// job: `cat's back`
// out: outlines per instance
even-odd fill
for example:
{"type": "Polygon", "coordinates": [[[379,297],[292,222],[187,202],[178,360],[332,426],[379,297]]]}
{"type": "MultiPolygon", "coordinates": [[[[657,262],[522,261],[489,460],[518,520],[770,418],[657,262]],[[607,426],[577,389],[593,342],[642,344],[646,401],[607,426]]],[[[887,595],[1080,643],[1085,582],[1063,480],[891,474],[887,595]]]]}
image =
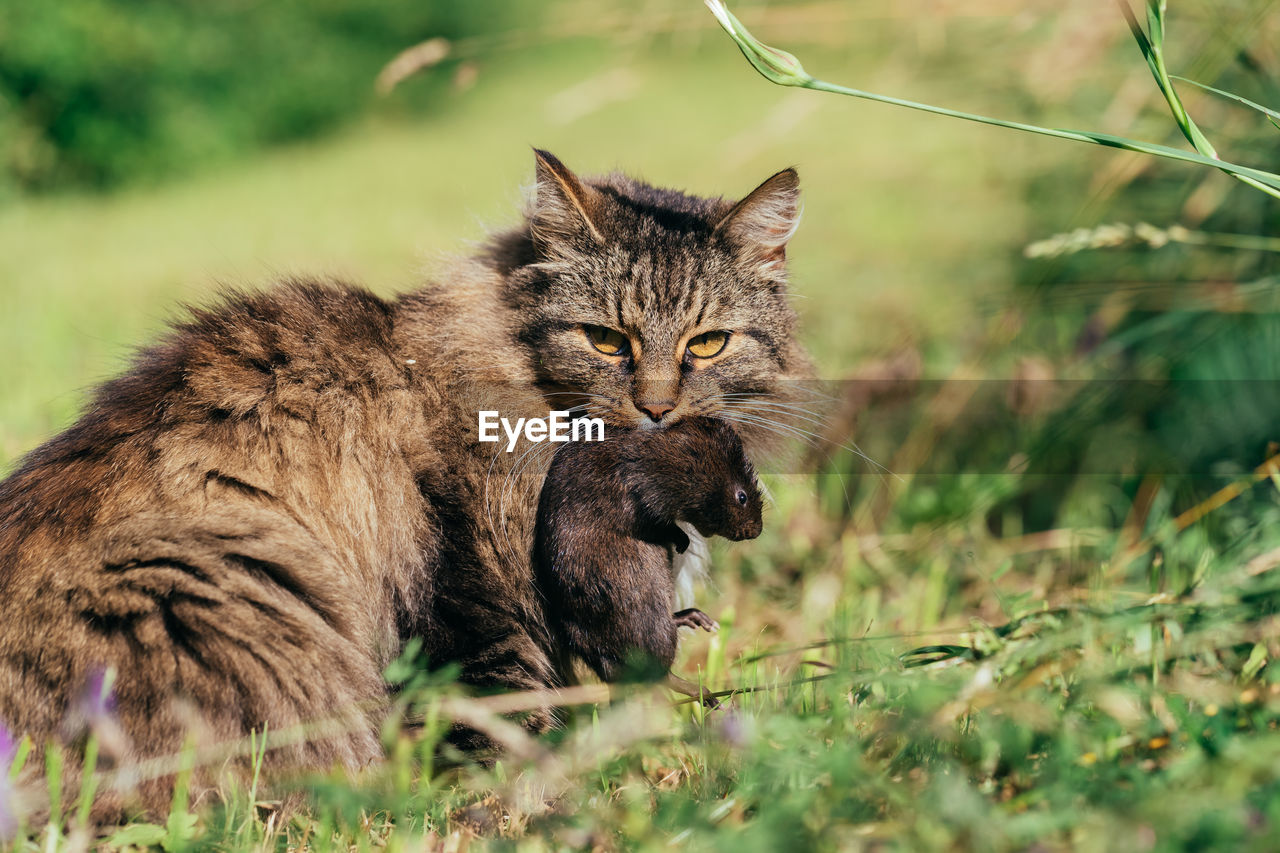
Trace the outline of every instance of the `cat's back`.
{"type": "Polygon", "coordinates": [[[140,351],[131,370],[101,386],[80,418],[70,428],[30,453],[0,487],[0,585],[13,580],[16,556],[59,542],[68,543],[138,512],[207,498],[209,488],[221,485],[242,491],[274,485],[275,466],[306,462],[290,454],[290,438],[349,429],[348,422],[360,414],[352,399],[366,401],[403,389],[406,383],[393,367],[391,306],[366,291],[343,285],[290,281],[268,292],[232,297],[219,307],[197,311],[159,343],[140,351]]]}
{"type": "MultiPolygon", "coordinates": [[[[423,433],[422,393],[394,348],[394,306],[366,291],[346,285],[291,281],[264,293],[231,297],[218,308],[196,311],[158,344],[141,352],[132,370],[100,387],[81,419],[31,454],[0,486],[0,717],[18,731],[47,736],[95,670],[116,669],[120,712],[130,733],[171,749],[181,737],[176,717],[159,712],[168,697],[184,697],[206,712],[215,734],[235,736],[247,718],[282,726],[381,691],[380,666],[396,651],[395,610],[414,594],[425,536],[423,510],[401,436],[423,433]]],[[[373,742],[345,746],[331,757],[357,763],[377,747],[373,742]]]]}

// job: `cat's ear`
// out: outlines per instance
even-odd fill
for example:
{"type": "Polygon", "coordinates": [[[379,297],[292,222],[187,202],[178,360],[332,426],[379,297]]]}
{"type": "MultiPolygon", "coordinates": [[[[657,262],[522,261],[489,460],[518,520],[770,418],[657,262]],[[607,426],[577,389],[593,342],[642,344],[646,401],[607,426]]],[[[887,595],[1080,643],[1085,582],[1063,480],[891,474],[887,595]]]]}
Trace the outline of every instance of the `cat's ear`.
{"type": "Polygon", "coordinates": [[[795,169],[787,168],[770,177],[732,208],[715,226],[715,233],[727,238],[757,262],[765,275],[781,275],[784,268],[786,246],[799,224],[799,180],[795,169]]]}
{"type": "Polygon", "coordinates": [[[598,216],[602,199],[599,191],[583,182],[555,156],[544,150],[534,149],[536,161],[536,181],[532,220],[535,234],[545,239],[568,238],[584,233],[599,244],[604,242],[595,220],[598,216]]]}

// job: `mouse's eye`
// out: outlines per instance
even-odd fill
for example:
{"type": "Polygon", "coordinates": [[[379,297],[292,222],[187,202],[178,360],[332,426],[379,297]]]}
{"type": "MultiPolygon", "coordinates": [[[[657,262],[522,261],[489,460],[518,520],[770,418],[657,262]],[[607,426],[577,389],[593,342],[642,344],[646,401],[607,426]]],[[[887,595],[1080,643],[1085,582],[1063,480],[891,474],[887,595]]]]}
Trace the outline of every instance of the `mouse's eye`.
{"type": "Polygon", "coordinates": [[[748,503],[748,496],[746,492],[740,489],[737,493],[736,498],[739,505],[745,507],[748,503]]]}

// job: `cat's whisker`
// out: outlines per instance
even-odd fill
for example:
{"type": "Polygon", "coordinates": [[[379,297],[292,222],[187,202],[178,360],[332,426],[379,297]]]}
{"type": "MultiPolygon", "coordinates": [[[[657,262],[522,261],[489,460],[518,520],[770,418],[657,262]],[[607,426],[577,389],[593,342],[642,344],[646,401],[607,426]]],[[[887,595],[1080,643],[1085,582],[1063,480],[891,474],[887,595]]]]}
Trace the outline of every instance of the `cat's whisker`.
{"type": "Polygon", "coordinates": [[[484,499],[486,514],[488,520],[490,533],[496,542],[498,534],[498,530],[494,522],[493,507],[493,503],[490,496],[490,484],[492,479],[494,467],[499,457],[499,450],[495,448],[492,458],[487,470],[485,478],[484,499]]]}
{"type": "Polygon", "coordinates": [[[805,398],[769,392],[728,392],[722,396],[726,398],[740,397],[759,398],[767,398],[773,400],[803,402],[818,401],[834,403],[840,402],[840,398],[820,392],[806,384],[803,389],[811,393],[811,397],[805,398]]]}
{"type": "Polygon", "coordinates": [[[503,500],[514,494],[513,490],[519,481],[519,477],[532,462],[537,461],[539,455],[545,451],[553,452],[555,448],[550,442],[534,442],[514,461],[505,484],[503,500]]]}
{"type": "MultiPolygon", "coordinates": [[[[765,413],[755,411],[752,407],[741,404],[726,404],[725,411],[743,412],[767,419],[779,426],[785,426],[794,431],[805,435],[822,443],[829,444],[852,453],[878,469],[883,473],[901,480],[898,475],[872,458],[852,442],[847,444],[829,441],[818,434],[793,424],[787,424],[768,418],[765,413]]],[[[820,449],[821,445],[810,440],[810,445],[820,449]]],[[[828,454],[828,461],[832,460],[828,454]]]]}
{"type": "MultiPolygon", "coordinates": [[[[542,392],[542,396],[547,397],[560,397],[564,396],[578,398],[585,398],[589,401],[592,400],[602,400],[607,402],[611,402],[611,398],[599,394],[587,392],[561,391],[557,392],[542,392]]],[[[584,403],[571,408],[580,408],[584,403]]]]}
{"type": "Polygon", "coordinates": [[[506,546],[506,553],[513,561],[517,561],[518,554],[509,534],[506,513],[507,497],[514,497],[514,490],[518,483],[521,475],[532,462],[539,461],[542,454],[548,452],[554,453],[556,446],[550,442],[535,442],[522,452],[512,465],[504,482],[504,489],[500,496],[499,515],[502,535],[506,546]]]}
{"type": "MultiPolygon", "coordinates": [[[[533,458],[525,465],[534,464],[542,465],[543,457],[548,456],[554,457],[559,447],[549,442],[540,446],[533,458]]],[[[531,504],[534,508],[535,514],[539,496],[543,482],[542,478],[529,480],[528,489],[528,496],[532,498],[531,504]]],[[[549,463],[545,467],[549,467],[549,463]]]]}
{"type": "Polygon", "coordinates": [[[731,401],[742,401],[765,402],[772,404],[803,408],[807,411],[813,412],[800,404],[815,402],[820,402],[816,399],[798,399],[762,391],[752,391],[750,392],[723,392],[706,395],[703,400],[726,402],[731,401]]]}
{"type": "MultiPolygon", "coordinates": [[[[805,426],[805,424],[824,430],[830,430],[831,422],[822,418],[812,417],[788,410],[775,408],[772,404],[753,403],[747,404],[741,403],[727,403],[722,406],[723,411],[741,411],[769,417],[807,434],[820,442],[831,444],[867,458],[855,444],[851,447],[836,442],[832,442],[824,436],[805,426]]],[[[868,462],[875,463],[867,457],[868,462]]]]}
{"type": "Polygon", "coordinates": [[[831,426],[831,420],[803,410],[797,410],[772,403],[752,402],[741,401],[739,402],[727,402],[723,404],[725,408],[748,406],[753,409],[785,415],[821,427],[826,428],[831,426]]]}
{"type": "MultiPolygon", "coordinates": [[[[494,539],[495,544],[500,544],[499,537],[506,537],[505,499],[507,492],[507,484],[512,474],[512,468],[519,462],[519,458],[508,468],[503,480],[503,485],[498,491],[497,500],[499,517],[496,525],[494,518],[494,507],[495,499],[491,497],[490,486],[493,477],[494,467],[500,458],[503,451],[495,447],[493,457],[487,470],[485,480],[484,498],[487,518],[489,523],[489,529],[494,539]]],[[[514,548],[511,547],[509,556],[514,556],[514,548]]]]}
{"type": "Polygon", "coordinates": [[[509,463],[498,495],[498,523],[499,527],[496,533],[496,543],[501,549],[504,555],[513,561],[517,555],[509,534],[506,509],[513,479],[517,477],[520,463],[530,454],[536,451],[539,444],[531,444],[521,452],[520,455],[509,463]]]}
{"type": "MultiPolygon", "coordinates": [[[[506,507],[510,484],[515,466],[519,462],[518,458],[509,464],[498,493],[498,525],[494,535],[495,545],[504,557],[514,560],[516,553],[508,532],[506,507]]],[[[532,447],[523,452],[527,453],[531,451],[532,447]]]]}
{"type": "MultiPolygon", "coordinates": [[[[500,535],[508,540],[505,511],[508,497],[512,496],[511,478],[517,473],[516,468],[520,463],[520,458],[513,462],[503,479],[503,485],[499,490],[496,500],[491,498],[491,484],[495,464],[500,457],[496,451],[487,471],[485,479],[485,503],[490,532],[495,536],[495,541],[500,535]],[[500,517],[495,524],[494,506],[496,502],[500,517]]],[[[586,401],[562,410],[574,415],[585,413],[589,416],[594,416],[591,409],[592,402],[596,400],[612,403],[611,398],[591,392],[559,391],[541,392],[544,397],[566,396],[587,398],[586,401]]]]}
{"type": "MultiPolygon", "coordinates": [[[[803,424],[810,419],[800,417],[792,412],[770,408],[767,404],[760,404],[741,401],[721,404],[722,410],[727,411],[743,412],[771,419],[779,424],[784,424],[815,439],[822,439],[819,434],[809,429],[803,424]]],[[[826,426],[825,422],[816,422],[818,426],[826,426]]]]}
{"type": "Polygon", "coordinates": [[[734,402],[745,400],[751,402],[764,403],[773,406],[801,411],[812,415],[819,416],[823,413],[816,409],[809,408],[798,401],[778,399],[766,395],[761,397],[749,398],[729,398],[734,402]]]}
{"type": "Polygon", "coordinates": [[[750,395],[741,395],[741,396],[721,398],[721,402],[726,404],[747,402],[759,405],[764,405],[781,410],[792,411],[823,420],[828,420],[822,412],[811,409],[794,402],[781,400],[771,399],[767,396],[761,397],[750,395]]]}
{"type": "Polygon", "coordinates": [[[820,448],[818,442],[809,434],[799,429],[764,416],[744,411],[739,411],[726,409],[720,415],[721,419],[752,425],[759,426],[777,434],[800,440],[813,447],[820,448]]]}
{"type": "MultiPolygon", "coordinates": [[[[778,421],[764,415],[737,410],[725,409],[732,414],[722,415],[728,420],[738,420],[788,437],[801,439],[824,456],[830,464],[834,464],[832,457],[824,448],[820,437],[801,428],[778,421]]],[[[842,449],[850,450],[871,465],[883,470],[878,474],[883,478],[885,472],[893,475],[864,453],[838,444],[842,449]]]]}
{"type": "MultiPolygon", "coordinates": [[[[775,422],[765,418],[740,412],[722,412],[720,417],[728,422],[750,426],[789,438],[800,438],[815,448],[827,458],[828,462],[832,462],[831,456],[809,437],[802,432],[790,431],[787,425],[775,422]]],[[[841,486],[846,503],[852,503],[852,498],[842,479],[841,486]]]]}
{"type": "Polygon", "coordinates": [[[724,413],[730,411],[754,414],[780,427],[785,427],[793,431],[791,437],[802,438],[813,447],[818,447],[814,440],[823,440],[821,436],[794,423],[789,423],[780,418],[795,419],[809,422],[821,427],[828,427],[830,423],[816,415],[812,417],[801,415],[789,409],[774,409],[775,403],[761,403],[754,395],[744,394],[733,395],[722,394],[706,396],[693,405],[707,403],[714,407],[707,410],[706,415],[713,417],[723,417],[724,413]],[[741,399],[728,400],[731,395],[741,399]]]}

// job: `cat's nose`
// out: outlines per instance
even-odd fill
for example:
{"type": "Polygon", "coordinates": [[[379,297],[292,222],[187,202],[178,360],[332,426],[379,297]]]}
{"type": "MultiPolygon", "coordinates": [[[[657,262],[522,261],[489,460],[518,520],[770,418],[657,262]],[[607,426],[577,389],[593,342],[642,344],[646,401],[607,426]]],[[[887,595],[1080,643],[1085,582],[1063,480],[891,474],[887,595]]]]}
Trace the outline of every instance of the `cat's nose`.
{"type": "Polygon", "coordinates": [[[674,409],[674,403],[669,401],[652,403],[637,403],[637,407],[648,415],[651,420],[655,422],[659,421],[668,413],[674,409]]]}

